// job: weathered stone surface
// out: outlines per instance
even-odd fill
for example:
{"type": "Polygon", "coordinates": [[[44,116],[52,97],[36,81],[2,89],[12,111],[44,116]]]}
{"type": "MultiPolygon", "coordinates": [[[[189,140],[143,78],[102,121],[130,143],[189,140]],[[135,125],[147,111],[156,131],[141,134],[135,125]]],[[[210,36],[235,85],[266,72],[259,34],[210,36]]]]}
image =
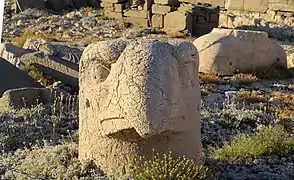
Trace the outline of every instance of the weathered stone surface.
{"type": "Polygon", "coordinates": [[[104,3],[121,3],[128,2],[126,0],[103,0],[104,3]]]}
{"type": "Polygon", "coordinates": [[[181,12],[176,11],[174,12],[168,13],[164,18],[164,27],[165,31],[170,32],[170,33],[182,31],[187,30],[188,32],[192,32],[192,23],[193,21],[192,16],[191,14],[186,12],[187,13],[181,12]],[[176,22],[178,23],[175,23],[176,22]]]}
{"type": "Polygon", "coordinates": [[[40,88],[19,88],[15,89],[12,89],[5,91],[3,95],[0,99],[0,111],[18,108],[31,107],[31,106],[41,104],[39,103],[46,104],[51,104],[54,102],[55,98],[62,96],[60,95],[66,96],[67,94],[62,91],[54,89],[40,88]]]}
{"type": "Polygon", "coordinates": [[[123,19],[123,14],[121,13],[115,12],[105,11],[105,16],[110,18],[119,19],[123,19]]]}
{"type": "Polygon", "coordinates": [[[117,12],[122,13],[125,8],[125,4],[123,3],[121,4],[114,4],[114,11],[117,12]]]}
{"type": "Polygon", "coordinates": [[[0,47],[0,56],[12,64],[16,66],[17,66],[19,62],[19,59],[22,55],[33,52],[31,51],[33,50],[24,49],[16,46],[11,43],[2,43],[0,47]]]}
{"type": "Polygon", "coordinates": [[[175,6],[175,7],[179,6],[179,1],[177,0],[154,0],[154,3],[157,4],[164,5],[175,6]]]}
{"type": "Polygon", "coordinates": [[[10,89],[20,88],[27,87],[35,87],[39,88],[42,87],[41,85],[32,78],[25,72],[19,69],[4,59],[0,57],[0,96],[6,91],[10,89]]]}
{"type": "Polygon", "coordinates": [[[31,53],[23,55],[20,59],[21,62],[26,65],[32,65],[39,69],[41,71],[49,76],[61,81],[65,84],[71,85],[72,87],[77,88],[78,86],[78,64],[70,62],[61,58],[56,56],[52,56],[48,55],[43,52],[33,52],[35,53],[31,53]]]}
{"type": "Polygon", "coordinates": [[[57,43],[46,43],[39,46],[39,51],[41,51],[47,54],[47,55],[60,57],[61,58],[70,62],[78,64],[81,56],[82,55],[82,51],[80,49],[76,48],[69,47],[69,46],[57,43]]]}
{"type": "Polygon", "coordinates": [[[159,14],[164,15],[170,12],[171,12],[172,8],[169,6],[167,6],[154,4],[152,6],[152,13],[155,14],[159,14]]]}
{"type": "Polygon", "coordinates": [[[279,43],[275,40],[269,39],[267,33],[263,32],[242,30],[234,30],[230,29],[214,28],[211,33],[206,35],[202,36],[194,41],[194,44],[198,50],[200,59],[199,62],[199,71],[206,73],[218,73],[222,75],[231,75],[237,72],[249,72],[254,73],[262,69],[267,68],[271,66],[276,63],[280,64],[284,67],[287,67],[287,61],[286,57],[285,52],[279,43]]]}
{"type": "Polygon", "coordinates": [[[124,16],[131,17],[142,18],[147,19],[148,17],[148,13],[150,12],[146,11],[142,11],[132,10],[128,10],[124,12],[124,16]]]}
{"type": "Polygon", "coordinates": [[[80,65],[79,123],[79,158],[83,160],[93,160],[108,174],[124,174],[132,164],[132,160],[140,155],[151,157],[153,148],[160,153],[171,150],[175,156],[185,155],[201,164],[203,160],[200,129],[200,88],[198,74],[198,55],[197,50],[190,42],[175,41],[144,40],[140,39],[131,41],[119,40],[98,42],[87,47],[83,53],[80,65]],[[103,64],[108,64],[112,69],[105,68],[103,64]]]}
{"type": "Polygon", "coordinates": [[[287,56],[287,64],[288,68],[294,68],[294,53],[293,53],[287,56]]]}
{"type": "Polygon", "coordinates": [[[263,12],[266,12],[268,8],[268,0],[244,0],[244,10],[247,11],[263,12]]]}
{"type": "Polygon", "coordinates": [[[100,7],[107,8],[113,8],[114,6],[114,4],[112,3],[107,2],[103,1],[102,1],[100,5],[102,6],[100,7]]]}
{"type": "Polygon", "coordinates": [[[225,0],[179,0],[179,2],[184,2],[194,4],[200,3],[198,2],[210,4],[222,7],[226,6],[225,5],[225,0]]]}
{"type": "Polygon", "coordinates": [[[132,24],[133,26],[142,28],[147,27],[151,26],[150,25],[150,23],[148,19],[143,18],[127,17],[123,17],[124,22],[127,22],[132,24]]]}
{"type": "Polygon", "coordinates": [[[159,28],[160,28],[160,29],[164,27],[164,16],[162,15],[158,15],[154,14],[152,17],[152,27],[159,28]]]}
{"type": "Polygon", "coordinates": [[[229,10],[244,10],[244,0],[227,0],[225,4],[225,8],[229,10]]]}
{"type": "Polygon", "coordinates": [[[45,44],[49,42],[43,39],[37,38],[28,38],[25,43],[24,42],[23,48],[33,50],[38,51],[40,46],[45,44]]]}
{"type": "Polygon", "coordinates": [[[269,9],[277,11],[278,10],[285,11],[289,11],[294,13],[294,1],[292,0],[268,0],[268,5],[269,9]]]}

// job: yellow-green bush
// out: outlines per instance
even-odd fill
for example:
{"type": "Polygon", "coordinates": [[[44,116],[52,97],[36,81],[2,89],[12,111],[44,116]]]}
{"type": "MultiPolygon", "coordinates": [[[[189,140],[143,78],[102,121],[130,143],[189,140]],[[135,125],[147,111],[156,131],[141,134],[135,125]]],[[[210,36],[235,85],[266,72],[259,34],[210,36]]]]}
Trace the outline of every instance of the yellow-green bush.
{"type": "Polygon", "coordinates": [[[211,147],[210,150],[213,159],[220,162],[228,163],[241,162],[245,162],[249,158],[265,156],[276,154],[280,155],[281,154],[286,154],[294,151],[294,138],[289,136],[280,125],[276,127],[266,127],[256,134],[250,136],[246,135],[238,135],[233,138],[231,142],[225,142],[223,147],[211,147]]]}
{"type": "Polygon", "coordinates": [[[172,153],[171,152],[167,153],[164,153],[162,157],[159,153],[153,154],[152,160],[148,160],[144,157],[140,157],[136,161],[138,162],[130,169],[129,174],[133,179],[138,180],[195,180],[201,180],[206,178],[206,174],[208,170],[205,166],[201,165],[197,165],[193,160],[183,156],[176,159],[172,157],[172,153]]]}

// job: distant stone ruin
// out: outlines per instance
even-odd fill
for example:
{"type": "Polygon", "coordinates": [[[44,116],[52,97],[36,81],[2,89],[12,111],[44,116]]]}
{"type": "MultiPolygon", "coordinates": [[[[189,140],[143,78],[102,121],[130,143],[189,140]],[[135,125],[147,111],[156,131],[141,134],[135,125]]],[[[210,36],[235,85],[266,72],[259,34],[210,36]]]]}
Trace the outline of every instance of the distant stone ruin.
{"type": "Polygon", "coordinates": [[[108,174],[115,174],[122,175],[129,169],[134,159],[141,155],[151,159],[153,149],[160,153],[172,151],[174,156],[184,155],[195,160],[198,164],[203,162],[202,148],[200,128],[200,110],[201,106],[200,87],[198,75],[198,52],[192,43],[182,41],[132,40],[119,40],[103,41],[89,45],[84,51],[81,60],[79,82],[80,86],[79,99],[79,158],[83,160],[92,160],[108,174]]]}
{"type": "Polygon", "coordinates": [[[217,27],[254,29],[266,31],[272,36],[280,39],[285,38],[290,39],[294,41],[294,34],[293,25],[294,1],[276,0],[147,0],[144,2],[136,3],[140,5],[133,5],[133,3],[127,0],[101,0],[101,6],[105,11],[105,15],[111,18],[122,19],[127,22],[129,22],[136,26],[143,27],[153,27],[158,28],[170,33],[180,32],[184,34],[188,33],[196,37],[209,33],[212,29],[217,27]]]}

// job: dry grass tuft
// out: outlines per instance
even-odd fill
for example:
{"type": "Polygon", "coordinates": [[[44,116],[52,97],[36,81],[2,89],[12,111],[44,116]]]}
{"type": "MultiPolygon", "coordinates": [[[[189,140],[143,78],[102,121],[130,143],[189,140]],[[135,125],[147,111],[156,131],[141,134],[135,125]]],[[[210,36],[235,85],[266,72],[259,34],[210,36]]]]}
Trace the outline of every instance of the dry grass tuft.
{"type": "Polygon", "coordinates": [[[256,91],[252,91],[242,90],[238,92],[237,95],[239,98],[244,100],[250,103],[267,102],[268,102],[268,98],[264,95],[256,91]]]}
{"type": "Polygon", "coordinates": [[[209,83],[207,84],[216,83],[221,83],[222,81],[221,77],[217,74],[212,73],[210,74],[199,73],[199,77],[201,82],[204,83],[209,83]]]}
{"type": "Polygon", "coordinates": [[[56,33],[45,34],[43,33],[37,34],[37,32],[35,30],[31,29],[25,29],[21,35],[17,37],[12,38],[11,42],[15,45],[19,47],[23,47],[24,44],[28,38],[39,38],[50,41],[54,41],[59,40],[59,41],[63,38],[59,37],[56,33]]]}
{"type": "Polygon", "coordinates": [[[247,85],[248,84],[252,84],[252,83],[257,81],[258,79],[255,75],[248,73],[240,73],[236,74],[231,78],[232,82],[239,84],[243,84],[247,85]]]}

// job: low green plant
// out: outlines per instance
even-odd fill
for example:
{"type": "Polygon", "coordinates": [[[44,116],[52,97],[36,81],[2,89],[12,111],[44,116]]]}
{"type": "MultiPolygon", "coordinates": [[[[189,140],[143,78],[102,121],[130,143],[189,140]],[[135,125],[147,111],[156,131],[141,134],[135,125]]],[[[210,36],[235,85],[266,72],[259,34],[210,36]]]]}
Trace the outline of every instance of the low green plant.
{"type": "Polygon", "coordinates": [[[243,84],[247,85],[248,84],[252,84],[252,83],[257,81],[259,79],[256,76],[250,73],[237,73],[239,74],[235,74],[231,79],[232,82],[239,84],[243,84]]]}
{"type": "Polygon", "coordinates": [[[138,162],[132,167],[128,173],[133,179],[138,180],[144,180],[148,179],[153,180],[200,180],[205,179],[208,170],[206,166],[201,165],[197,165],[193,160],[183,156],[176,159],[172,158],[172,152],[164,153],[162,157],[159,153],[153,153],[153,157],[151,161],[142,156],[135,160],[138,162]]]}
{"type": "Polygon", "coordinates": [[[225,142],[222,147],[209,147],[213,159],[219,162],[226,163],[246,162],[249,158],[253,158],[272,155],[274,154],[278,155],[291,153],[294,152],[294,138],[289,136],[282,126],[278,126],[274,127],[266,127],[262,128],[259,132],[251,136],[247,135],[238,135],[233,138],[231,142],[225,142]]]}

